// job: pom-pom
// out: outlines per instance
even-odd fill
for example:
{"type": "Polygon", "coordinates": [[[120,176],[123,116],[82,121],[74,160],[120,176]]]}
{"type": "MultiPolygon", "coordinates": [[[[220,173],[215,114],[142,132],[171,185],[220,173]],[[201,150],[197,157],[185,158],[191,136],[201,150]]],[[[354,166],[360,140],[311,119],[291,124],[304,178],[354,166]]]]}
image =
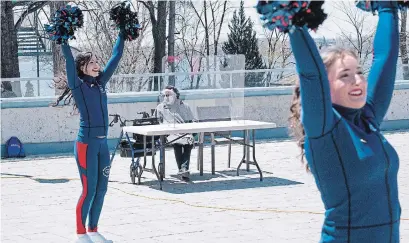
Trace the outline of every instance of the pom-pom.
{"type": "Polygon", "coordinates": [[[310,29],[315,30],[324,22],[327,17],[327,14],[323,11],[322,6],[324,2],[325,1],[311,1],[309,5],[306,9],[299,12],[295,15],[292,21],[295,26],[305,26],[309,28],[310,29]]]}
{"type": "Polygon", "coordinates": [[[261,18],[264,23],[263,26],[269,28],[270,30],[277,29],[282,32],[288,33],[288,32],[292,31],[297,27],[302,27],[306,26],[307,28],[315,30],[318,26],[322,24],[327,17],[322,8],[324,1],[259,1],[256,7],[259,14],[263,16],[261,18]]]}
{"type": "Polygon", "coordinates": [[[126,40],[131,41],[136,39],[139,35],[139,31],[141,27],[137,18],[137,14],[136,12],[132,12],[130,8],[130,4],[126,2],[122,2],[114,7],[110,10],[110,20],[114,21],[116,27],[118,28],[124,33],[126,40]]]}
{"type": "Polygon", "coordinates": [[[399,7],[400,5],[401,10],[405,11],[406,10],[409,8],[409,0],[401,0],[399,1],[398,2],[399,7]]]}
{"type": "Polygon", "coordinates": [[[409,0],[388,1],[380,1],[360,0],[356,0],[355,2],[357,7],[362,10],[364,11],[371,12],[375,15],[379,8],[394,8],[399,9],[402,11],[406,11],[409,7],[409,0]]]}
{"type": "Polygon", "coordinates": [[[72,39],[76,39],[74,35],[77,28],[81,28],[83,25],[83,15],[82,10],[75,6],[66,5],[68,6],[63,7],[56,11],[52,19],[50,24],[45,24],[44,26],[47,33],[52,41],[56,41],[57,44],[67,43],[67,41],[72,39]]]}

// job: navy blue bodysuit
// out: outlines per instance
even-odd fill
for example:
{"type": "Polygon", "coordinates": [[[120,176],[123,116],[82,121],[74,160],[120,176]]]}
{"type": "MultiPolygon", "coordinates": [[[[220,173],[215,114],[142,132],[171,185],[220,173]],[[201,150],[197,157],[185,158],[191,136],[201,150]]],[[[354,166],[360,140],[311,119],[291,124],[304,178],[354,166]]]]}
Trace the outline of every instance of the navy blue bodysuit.
{"type": "Polygon", "coordinates": [[[368,97],[366,105],[361,109],[351,109],[331,104],[331,100],[329,84],[325,67],[317,48],[306,28],[300,28],[290,34],[292,49],[295,56],[300,80],[300,86],[302,114],[301,119],[306,133],[305,142],[305,151],[307,160],[321,195],[326,211],[322,231],[321,242],[342,243],[394,243],[399,242],[399,227],[401,211],[398,194],[398,186],[397,177],[399,165],[399,159],[395,150],[380,132],[380,126],[388,109],[393,94],[398,54],[399,41],[397,8],[383,7],[379,9],[379,20],[374,42],[374,57],[368,80],[368,97]]]}
{"type": "Polygon", "coordinates": [[[77,234],[86,234],[85,222],[88,216],[89,232],[96,232],[98,222],[101,212],[105,195],[107,190],[108,180],[110,169],[110,162],[109,151],[107,142],[108,122],[108,115],[106,85],[116,69],[123,54],[124,42],[124,38],[122,33],[120,33],[113,49],[113,53],[104,70],[97,77],[93,77],[86,75],[79,77],[77,73],[74,59],[70,49],[69,45],[62,45],[62,50],[66,60],[66,64],[68,84],[74,98],[80,114],[80,126],[77,139],[74,148],[74,152],[82,184],[82,193],[76,208],[76,216],[77,234]]]}

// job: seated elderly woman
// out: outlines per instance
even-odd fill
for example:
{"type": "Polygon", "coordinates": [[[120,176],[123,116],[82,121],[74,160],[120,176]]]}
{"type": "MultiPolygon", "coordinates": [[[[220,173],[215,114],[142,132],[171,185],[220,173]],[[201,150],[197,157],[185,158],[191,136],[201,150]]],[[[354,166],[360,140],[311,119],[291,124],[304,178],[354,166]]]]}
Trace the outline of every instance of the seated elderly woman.
{"type": "MultiPolygon", "coordinates": [[[[188,105],[180,99],[180,94],[177,88],[173,86],[166,86],[162,92],[163,100],[157,107],[155,111],[155,115],[158,119],[161,124],[187,123],[192,122],[196,119],[195,118],[192,111],[188,105]]],[[[194,142],[194,138],[193,134],[189,134],[179,139],[183,134],[172,134],[167,137],[168,141],[172,142],[174,150],[176,160],[179,171],[179,174],[183,180],[189,180],[190,173],[189,170],[190,157],[191,151],[193,147],[194,142]]]]}

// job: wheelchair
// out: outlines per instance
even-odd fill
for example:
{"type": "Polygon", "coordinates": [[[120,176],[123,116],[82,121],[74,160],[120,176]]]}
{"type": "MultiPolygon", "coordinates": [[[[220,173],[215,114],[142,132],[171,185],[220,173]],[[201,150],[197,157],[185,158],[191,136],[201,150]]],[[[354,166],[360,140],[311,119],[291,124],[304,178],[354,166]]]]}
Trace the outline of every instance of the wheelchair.
{"type": "MultiPolygon", "coordinates": [[[[163,181],[163,169],[161,164],[159,164],[157,174],[156,168],[150,169],[146,168],[146,164],[147,160],[144,159],[143,167],[140,162],[141,157],[145,158],[145,156],[155,156],[160,146],[160,136],[146,137],[146,146],[144,146],[144,136],[139,134],[133,134],[132,139],[126,134],[126,139],[122,138],[124,134],[121,128],[121,131],[117,145],[111,156],[111,165],[114,158],[116,151],[119,150],[120,152],[120,157],[133,158],[130,167],[130,172],[131,182],[136,185],[136,177],[137,179],[137,184],[141,184],[141,177],[144,170],[148,171],[153,170],[163,181]]],[[[130,126],[139,126],[154,125],[159,124],[159,120],[155,117],[151,116],[146,112],[139,112],[136,114],[143,117],[130,120],[123,119],[119,114],[110,114],[109,116],[113,117],[113,119],[109,125],[111,128],[114,124],[119,122],[120,127],[128,126],[126,124],[133,124],[130,126]]]]}

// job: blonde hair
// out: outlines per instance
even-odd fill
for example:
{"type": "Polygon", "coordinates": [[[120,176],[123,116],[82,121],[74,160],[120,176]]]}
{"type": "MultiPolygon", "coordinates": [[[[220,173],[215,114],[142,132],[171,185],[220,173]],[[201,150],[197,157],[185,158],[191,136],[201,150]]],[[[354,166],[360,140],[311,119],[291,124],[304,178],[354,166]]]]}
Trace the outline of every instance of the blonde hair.
{"type": "Polygon", "coordinates": [[[338,46],[331,46],[324,49],[320,53],[322,59],[327,70],[338,60],[341,59],[341,60],[345,58],[347,56],[351,56],[355,58],[355,59],[359,59],[357,55],[353,50],[338,46]]]}
{"type": "MultiPolygon", "coordinates": [[[[289,118],[291,133],[297,140],[297,144],[301,151],[301,161],[304,165],[305,150],[304,148],[305,140],[305,132],[302,124],[300,115],[301,109],[300,92],[300,88],[299,83],[297,80],[296,83],[293,95],[292,102],[290,109],[291,114],[289,118]]],[[[334,64],[337,60],[342,59],[346,56],[351,56],[357,59],[359,58],[354,51],[343,47],[335,46],[330,46],[321,51],[320,55],[327,70],[334,64]]],[[[307,163],[306,165],[306,169],[309,173],[310,169],[307,163]]]]}

